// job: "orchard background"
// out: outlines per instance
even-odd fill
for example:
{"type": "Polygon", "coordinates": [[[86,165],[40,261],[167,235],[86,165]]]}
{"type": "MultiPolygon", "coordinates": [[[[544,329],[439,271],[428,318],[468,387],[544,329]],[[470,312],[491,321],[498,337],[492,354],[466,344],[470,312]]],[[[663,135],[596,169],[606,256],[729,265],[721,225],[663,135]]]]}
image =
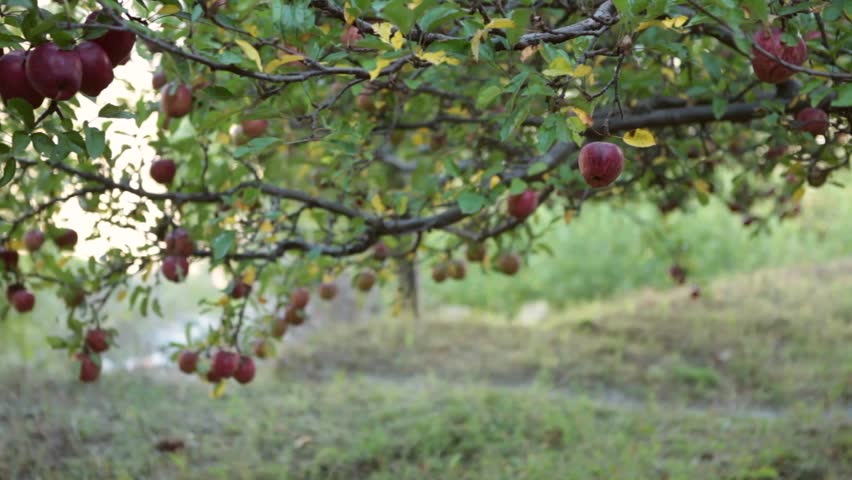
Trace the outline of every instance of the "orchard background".
{"type": "Polygon", "coordinates": [[[852,10],[841,1],[504,0],[486,1],[390,0],[41,1],[7,0],[0,7],[0,284],[6,296],[0,303],[0,478],[624,478],[839,479],[852,477],[852,342],[851,196],[847,191],[852,109],[852,10]]]}

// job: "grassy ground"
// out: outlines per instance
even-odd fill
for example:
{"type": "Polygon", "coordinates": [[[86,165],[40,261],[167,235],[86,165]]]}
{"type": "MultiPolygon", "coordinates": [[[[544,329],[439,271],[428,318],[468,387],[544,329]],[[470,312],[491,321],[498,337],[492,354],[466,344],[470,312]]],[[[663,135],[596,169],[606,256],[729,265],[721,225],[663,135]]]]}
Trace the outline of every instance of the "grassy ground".
{"type": "Polygon", "coordinates": [[[324,330],[308,344],[285,352],[284,361],[266,363],[255,383],[247,387],[229,385],[224,398],[210,399],[209,388],[197,380],[159,371],[108,375],[91,387],[23,368],[0,375],[0,478],[118,478],[517,479],[613,479],[838,480],[852,478],[852,298],[845,294],[852,285],[852,261],[827,266],[768,271],[718,282],[697,301],[690,301],[686,290],[640,292],[626,299],[578,306],[533,327],[506,324],[504,320],[480,316],[452,321],[431,317],[418,323],[380,322],[324,330]],[[157,450],[164,440],[182,444],[174,453],[157,450]]]}

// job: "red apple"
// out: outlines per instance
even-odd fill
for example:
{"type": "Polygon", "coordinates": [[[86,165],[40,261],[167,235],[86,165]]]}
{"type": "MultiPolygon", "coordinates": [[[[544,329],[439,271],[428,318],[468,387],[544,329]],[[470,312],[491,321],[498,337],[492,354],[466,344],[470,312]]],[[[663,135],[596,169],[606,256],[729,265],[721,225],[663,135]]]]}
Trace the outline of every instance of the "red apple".
{"type": "Polygon", "coordinates": [[[45,234],[39,230],[29,230],[24,236],[24,242],[25,246],[28,251],[33,252],[38,251],[42,246],[45,240],[45,234]]]}
{"type": "Polygon", "coordinates": [[[25,289],[16,290],[12,295],[11,303],[17,312],[22,313],[30,312],[34,308],[35,302],[35,297],[32,293],[25,289]]]}
{"type": "Polygon", "coordinates": [[[255,366],[253,360],[249,357],[244,355],[239,358],[239,364],[234,376],[236,381],[241,384],[246,384],[251,382],[255,375],[255,366]]]}
{"type": "Polygon", "coordinates": [[[188,231],[182,228],[177,228],[166,236],[165,240],[166,244],[165,252],[169,255],[174,255],[188,257],[194,253],[194,243],[188,231]]]}
{"type": "Polygon", "coordinates": [[[179,369],[184,373],[190,374],[195,372],[197,368],[198,357],[198,353],[188,350],[183,350],[179,356],[178,361],[179,369]]]}
{"type": "Polygon", "coordinates": [[[29,53],[25,66],[27,78],[34,89],[42,96],[57,100],[67,100],[74,96],[81,88],[83,71],[81,59],[75,51],[63,50],[53,42],[47,42],[37,47],[29,53]]]}
{"type": "Polygon", "coordinates": [[[263,339],[259,339],[253,343],[253,351],[255,355],[259,358],[263,359],[267,358],[270,354],[270,348],[268,343],[263,339]]]}
{"type": "Polygon", "coordinates": [[[473,243],[468,245],[466,253],[466,257],[468,261],[473,262],[479,262],[483,261],[486,255],[486,249],[485,244],[481,243],[473,243]]]}
{"type": "Polygon", "coordinates": [[[176,173],[176,165],[173,160],[160,158],[153,162],[150,168],[150,175],[158,183],[167,185],[173,181],[176,173]]]}
{"type": "MultiPolygon", "coordinates": [[[[129,60],[137,36],[131,31],[127,29],[121,30],[108,30],[101,36],[92,40],[103,48],[108,56],[113,66],[123,65],[129,60]]],[[[115,25],[114,20],[104,15],[98,18],[102,11],[94,11],[86,18],[86,23],[97,23],[115,25]]]]}
{"type": "Polygon", "coordinates": [[[88,383],[94,382],[98,379],[101,369],[100,364],[92,359],[92,354],[91,354],[81,352],[76,355],[77,360],[81,362],[80,367],[79,379],[81,382],[88,383]]]}
{"type": "Polygon", "coordinates": [[[390,254],[390,249],[384,242],[380,241],[374,245],[373,250],[373,258],[378,261],[383,261],[387,259],[390,254]]]}
{"type": "Polygon", "coordinates": [[[579,167],[584,178],[589,186],[596,188],[607,186],[617,179],[623,169],[624,159],[623,153],[617,145],[606,142],[592,142],[583,146],[579,155],[579,167]]]}
{"type": "Polygon", "coordinates": [[[112,70],[113,66],[107,54],[99,44],[88,41],[84,41],[76,46],[74,50],[80,58],[82,66],[82,81],[80,89],[84,94],[94,97],[98,95],[113,81],[114,77],[112,70]]]}
{"type": "Polygon", "coordinates": [[[218,373],[211,368],[207,371],[206,377],[207,381],[213,383],[217,383],[221,381],[223,377],[217,374],[218,373]]]}
{"type": "Polygon", "coordinates": [[[829,123],[828,113],[820,109],[808,107],[799,111],[796,117],[797,125],[797,129],[803,131],[810,133],[815,136],[818,135],[824,135],[828,131],[829,123]]]}
{"type": "Polygon", "coordinates": [[[521,264],[521,258],[516,254],[511,253],[507,254],[503,254],[498,260],[498,267],[501,272],[505,274],[510,276],[515,274],[519,271],[521,264]]]}
{"type": "Polygon", "coordinates": [[[233,285],[230,291],[230,296],[235,299],[240,299],[249,296],[252,290],[252,286],[239,279],[233,285]]]}
{"type": "Polygon", "coordinates": [[[457,280],[461,280],[465,278],[466,274],[466,264],[461,260],[456,259],[451,261],[448,267],[448,272],[451,278],[457,280]]]}
{"type": "Polygon", "coordinates": [[[298,308],[293,305],[291,305],[286,308],[284,315],[284,318],[287,323],[291,325],[297,326],[301,325],[305,322],[306,318],[304,311],[298,308]]]}
{"type": "Polygon", "coordinates": [[[25,288],[22,284],[18,283],[14,283],[7,286],[5,294],[8,302],[12,303],[15,292],[16,293],[19,291],[25,290],[25,288]]]}
{"type": "Polygon", "coordinates": [[[19,255],[17,251],[3,248],[0,248],[0,262],[6,271],[10,271],[17,270],[19,258],[19,255]]]}
{"type": "Polygon", "coordinates": [[[75,308],[80,305],[85,301],[86,297],[85,291],[74,288],[76,289],[71,289],[65,292],[63,296],[66,304],[69,308],[75,308]]]}
{"type": "Polygon", "coordinates": [[[219,378],[227,378],[233,376],[237,370],[239,365],[240,357],[237,353],[221,350],[214,354],[211,365],[211,371],[213,371],[215,376],[219,378]]]}
{"type": "Polygon", "coordinates": [[[163,88],[161,98],[161,108],[170,118],[179,118],[185,116],[191,111],[192,105],[192,93],[190,89],[187,85],[182,83],[178,84],[170,83],[163,88]]]}
{"type": "Polygon", "coordinates": [[[54,236],[53,240],[57,247],[64,250],[69,250],[74,248],[78,241],[78,235],[76,231],[72,229],[67,228],[61,230],[54,236]]]}
{"type": "Polygon", "coordinates": [[[154,73],[152,80],[152,87],[156,90],[158,90],[164,86],[167,82],[167,75],[163,71],[159,70],[154,73]]]}
{"type": "MultiPolygon", "coordinates": [[[[797,45],[790,46],[783,43],[781,29],[773,28],[769,30],[761,29],[754,34],[753,39],[755,44],[788,63],[799,66],[803,64],[807,58],[807,47],[803,39],[799,37],[797,45]]],[[[771,83],[780,83],[791,77],[795,72],[753,47],[751,61],[755,74],[760,81],[771,83]]]]}
{"type": "Polygon", "coordinates": [[[318,292],[321,299],[326,300],[331,300],[336,297],[338,292],[338,288],[336,284],[332,282],[323,282],[319,287],[318,292]]]}
{"type": "Polygon", "coordinates": [[[271,326],[270,333],[274,338],[280,338],[284,336],[288,328],[289,324],[285,314],[279,317],[275,318],[271,326]]]}
{"type": "Polygon", "coordinates": [[[355,25],[349,25],[344,28],[341,40],[345,48],[351,48],[359,41],[363,38],[359,30],[355,25]]]}
{"type": "Polygon", "coordinates": [[[13,98],[21,98],[27,101],[35,108],[39,107],[43,103],[44,97],[33,88],[26,75],[25,67],[27,55],[24,51],[12,51],[0,57],[0,96],[4,103],[13,98]]]}
{"type": "Polygon", "coordinates": [[[302,309],[306,307],[309,302],[310,295],[308,290],[300,287],[292,291],[290,295],[290,299],[291,305],[298,309],[302,309]]]}
{"type": "Polygon", "coordinates": [[[189,270],[189,266],[187,258],[182,256],[167,256],[163,261],[161,268],[161,272],[163,273],[164,277],[173,282],[182,282],[188,274],[189,270]]]}
{"type": "Polygon", "coordinates": [[[376,274],[371,270],[364,270],[358,274],[355,278],[355,284],[358,289],[364,292],[371,290],[374,285],[376,281],[376,274]]]}
{"type": "Polygon", "coordinates": [[[242,132],[246,137],[250,138],[254,138],[262,136],[265,132],[268,126],[268,121],[264,119],[259,119],[257,120],[245,120],[241,122],[241,128],[242,132]]]}
{"type": "Polygon", "coordinates": [[[434,265],[432,269],[431,275],[433,280],[437,283],[442,283],[448,278],[449,274],[449,265],[445,262],[441,262],[434,265]]]}
{"type": "Polygon", "coordinates": [[[101,353],[109,349],[108,337],[108,333],[100,329],[89,330],[86,334],[85,343],[88,348],[96,353],[101,353]]]}
{"type": "Polygon", "coordinates": [[[685,283],[687,277],[687,273],[685,269],[679,265],[672,265],[669,269],[669,274],[672,279],[676,284],[681,285],[685,283]]]}
{"type": "Polygon", "coordinates": [[[519,194],[508,196],[508,211],[510,215],[519,220],[523,220],[532,214],[535,210],[537,208],[538,196],[536,192],[531,190],[527,190],[519,194]]]}

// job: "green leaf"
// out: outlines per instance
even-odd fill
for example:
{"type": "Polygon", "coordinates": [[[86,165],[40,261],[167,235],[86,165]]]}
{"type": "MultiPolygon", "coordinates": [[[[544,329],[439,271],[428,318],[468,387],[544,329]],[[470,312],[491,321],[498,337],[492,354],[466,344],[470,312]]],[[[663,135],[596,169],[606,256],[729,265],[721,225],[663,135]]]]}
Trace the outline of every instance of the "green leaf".
{"type": "Polygon", "coordinates": [[[717,120],[722,118],[726,112],[728,103],[726,99],[720,96],[714,96],[712,103],[712,111],[714,116],[717,120]]]}
{"type": "Polygon", "coordinates": [[[542,173],[548,169],[547,164],[543,162],[539,161],[532,164],[528,169],[527,174],[530,175],[536,175],[542,173]]]}
{"type": "Polygon", "coordinates": [[[2,177],[0,177],[0,187],[7,185],[14,177],[16,171],[17,163],[14,157],[11,156],[6,159],[2,177]]]}
{"type": "Polygon", "coordinates": [[[837,99],[832,102],[832,106],[839,107],[847,107],[852,106],[852,83],[846,83],[838,88],[838,95],[837,99]]]}
{"type": "Polygon", "coordinates": [[[13,133],[12,152],[13,155],[22,155],[25,151],[30,142],[30,135],[23,131],[17,131],[13,133]]]}
{"type": "Polygon", "coordinates": [[[104,132],[98,129],[86,126],[85,129],[85,138],[86,150],[90,158],[95,159],[100,157],[103,153],[105,146],[105,136],[104,132]]]}
{"type": "Polygon", "coordinates": [[[45,338],[52,349],[60,349],[64,348],[68,345],[65,339],[61,337],[55,336],[49,336],[45,338]]]}
{"type": "Polygon", "coordinates": [[[7,107],[19,118],[23,121],[27,129],[32,129],[35,123],[35,119],[32,104],[21,98],[12,98],[7,101],[7,107]]]}
{"type": "Polygon", "coordinates": [[[273,137],[263,137],[259,138],[253,139],[245,145],[238,147],[234,152],[234,157],[239,158],[252,154],[260,152],[269,146],[280,142],[281,139],[273,137]]]}
{"type": "Polygon", "coordinates": [[[126,107],[110,104],[106,104],[99,112],[99,117],[106,118],[132,119],[134,116],[126,107]]]}
{"type": "Polygon", "coordinates": [[[214,260],[218,261],[224,258],[230,250],[234,244],[235,238],[235,233],[231,231],[226,231],[217,236],[213,241],[212,245],[214,260]]]}
{"type": "Polygon", "coordinates": [[[519,194],[523,192],[527,189],[527,183],[519,178],[512,179],[510,186],[510,193],[514,195],[519,194]]]}
{"type": "Polygon", "coordinates": [[[391,0],[382,10],[382,16],[391,23],[397,26],[404,34],[408,34],[414,22],[414,13],[407,7],[408,0],[391,0]]]}
{"type": "Polygon", "coordinates": [[[476,101],[476,108],[482,109],[490,105],[502,92],[501,88],[495,85],[492,85],[482,90],[479,94],[476,101]]]}
{"type": "Polygon", "coordinates": [[[459,196],[457,202],[463,214],[474,214],[480,211],[486,205],[486,198],[480,194],[472,191],[463,191],[459,196]]]}
{"type": "Polygon", "coordinates": [[[31,137],[32,144],[39,153],[46,156],[50,156],[54,150],[55,146],[53,142],[50,137],[43,133],[34,133],[31,137]]]}

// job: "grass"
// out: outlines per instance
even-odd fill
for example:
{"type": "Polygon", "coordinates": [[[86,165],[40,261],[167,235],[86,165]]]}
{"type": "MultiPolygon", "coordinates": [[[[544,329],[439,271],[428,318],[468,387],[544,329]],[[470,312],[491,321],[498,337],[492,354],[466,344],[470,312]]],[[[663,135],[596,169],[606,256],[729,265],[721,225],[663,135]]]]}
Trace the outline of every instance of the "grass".
{"type": "Polygon", "coordinates": [[[502,317],[473,312],[466,319],[443,319],[440,309],[421,322],[392,322],[360,324],[322,332],[310,344],[293,349],[285,358],[288,365],[308,366],[318,372],[333,369],[376,372],[392,376],[433,374],[457,380],[485,378],[499,382],[544,381],[556,387],[604,392],[614,389],[639,399],[651,396],[670,401],[787,406],[804,401],[832,405],[852,403],[852,304],[852,260],[824,266],[777,269],[728,279],[704,289],[701,299],[692,300],[686,287],[664,292],[645,290],[622,299],[592,302],[555,315],[535,327],[510,322],[502,317]]]}
{"type": "Polygon", "coordinates": [[[616,301],[594,302],[568,309],[535,326],[514,325],[494,315],[448,320],[435,315],[416,323],[377,321],[367,324],[322,328],[306,345],[287,347],[282,361],[266,361],[256,382],[246,387],[229,384],[223,397],[212,400],[209,386],[169,370],[105,375],[97,385],[80,385],[68,374],[57,376],[26,366],[0,374],[0,478],[76,479],[80,478],[275,479],[609,479],[838,480],[852,478],[852,302],[852,261],[821,266],[771,270],[716,282],[696,301],[689,300],[688,290],[642,291],[616,301]],[[165,453],[156,446],[167,440],[182,447],[165,453]]]}
{"type": "Polygon", "coordinates": [[[93,388],[46,381],[7,385],[0,417],[0,478],[139,478],[270,479],[293,478],[342,479],[362,478],[389,479],[479,478],[486,479],[753,479],[843,479],[852,473],[852,424],[847,417],[824,417],[818,409],[800,409],[787,418],[765,419],[737,415],[683,411],[650,404],[640,409],[619,409],[582,399],[567,401],[541,389],[509,390],[478,384],[457,385],[429,380],[415,388],[342,377],[327,383],[277,383],[268,377],[252,387],[236,389],[220,400],[210,400],[203,386],[136,375],[131,378],[110,378],[93,388]],[[184,448],[172,453],[158,452],[155,445],[167,439],[184,442],[184,448]]]}

